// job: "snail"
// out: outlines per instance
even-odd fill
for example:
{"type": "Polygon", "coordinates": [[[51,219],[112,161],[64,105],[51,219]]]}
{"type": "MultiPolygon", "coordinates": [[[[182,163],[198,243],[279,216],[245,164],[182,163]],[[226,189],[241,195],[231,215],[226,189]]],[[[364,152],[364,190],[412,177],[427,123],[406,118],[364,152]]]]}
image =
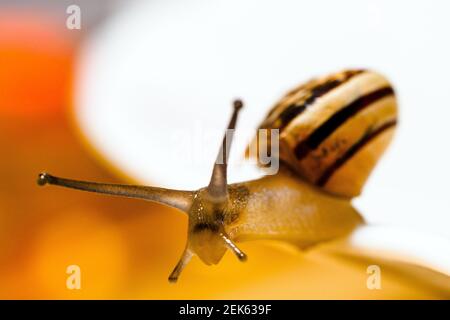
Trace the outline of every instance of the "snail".
{"type": "MultiPolygon", "coordinates": [[[[348,234],[364,223],[364,219],[352,205],[351,200],[360,194],[372,170],[392,139],[397,122],[397,105],[394,90],[386,78],[376,72],[365,70],[347,70],[311,80],[287,93],[269,112],[258,129],[265,130],[279,130],[278,153],[271,155],[279,158],[280,166],[276,174],[268,174],[259,179],[227,185],[227,169],[228,155],[239,112],[244,104],[239,100],[234,101],[234,109],[214,165],[209,185],[196,191],[185,191],[146,186],[96,183],[61,178],[45,173],[38,174],[38,185],[51,184],[86,191],[149,200],[176,208],[188,214],[188,238],[183,254],[169,277],[169,281],[176,282],[180,274],[195,254],[207,265],[218,264],[228,248],[242,261],[246,261],[247,255],[235,244],[244,241],[262,239],[280,240],[292,243],[304,249],[348,234]]],[[[252,145],[269,147],[272,140],[253,140],[252,145]]]]}

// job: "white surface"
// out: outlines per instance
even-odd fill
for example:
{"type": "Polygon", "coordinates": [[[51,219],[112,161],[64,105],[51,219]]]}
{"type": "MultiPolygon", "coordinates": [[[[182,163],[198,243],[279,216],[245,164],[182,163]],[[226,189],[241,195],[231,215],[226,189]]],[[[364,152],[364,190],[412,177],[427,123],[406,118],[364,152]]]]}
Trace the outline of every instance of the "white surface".
{"type": "MultiPolygon", "coordinates": [[[[406,228],[379,226],[368,225],[358,228],[346,241],[346,246],[342,250],[355,253],[364,253],[366,257],[378,258],[425,267],[431,270],[450,277],[450,240],[439,236],[432,236],[428,234],[416,232],[406,228]],[[421,241],[416,240],[421,239],[421,241]]],[[[450,278],[447,278],[447,285],[450,285],[450,278]]]]}
{"type": "Polygon", "coordinates": [[[450,256],[449,252],[450,244],[450,240],[440,236],[435,236],[425,233],[418,232],[407,228],[397,227],[391,227],[380,225],[364,225],[355,230],[349,237],[329,243],[322,244],[321,249],[333,254],[337,254],[341,257],[362,259],[368,263],[383,266],[383,270],[390,270],[414,280],[416,282],[422,282],[437,288],[443,292],[450,292],[450,256]]]}
{"type": "MultiPolygon", "coordinates": [[[[385,74],[393,83],[397,91],[401,110],[399,131],[392,146],[375,171],[362,195],[355,203],[369,222],[401,225],[441,234],[450,238],[450,198],[448,190],[450,154],[448,139],[450,135],[450,81],[450,47],[448,39],[450,3],[446,1],[281,1],[212,1],[208,0],[174,1],[144,1],[124,9],[88,41],[82,53],[77,84],[77,116],[83,130],[98,150],[127,173],[150,184],[169,187],[195,189],[207,184],[223,130],[231,113],[230,102],[236,96],[242,97],[247,105],[238,124],[239,128],[254,128],[272,105],[286,90],[311,77],[353,67],[371,68],[385,74]],[[205,151],[201,161],[193,161],[190,157],[199,154],[198,150],[205,151]],[[188,148],[188,140],[197,142],[188,148]]],[[[232,157],[241,156],[245,138],[233,146],[232,157]]],[[[238,170],[233,165],[228,172],[237,180],[238,170]]]]}

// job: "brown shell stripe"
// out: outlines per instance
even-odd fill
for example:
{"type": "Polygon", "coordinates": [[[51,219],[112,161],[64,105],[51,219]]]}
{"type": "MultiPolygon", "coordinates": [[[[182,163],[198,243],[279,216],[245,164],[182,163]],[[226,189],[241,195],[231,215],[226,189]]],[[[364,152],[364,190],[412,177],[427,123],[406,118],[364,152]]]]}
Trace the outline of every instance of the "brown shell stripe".
{"type": "Polygon", "coordinates": [[[357,99],[334,114],[306,138],[298,143],[295,148],[294,151],[296,157],[299,161],[305,157],[306,157],[310,150],[314,150],[328,137],[338,128],[350,118],[354,116],[365,108],[369,107],[376,101],[394,93],[392,87],[388,86],[374,91],[363,96],[357,99]]]}
{"type": "Polygon", "coordinates": [[[354,155],[360,150],[374,139],[387,130],[397,125],[397,119],[392,120],[388,121],[377,128],[371,131],[370,131],[348,149],[344,155],[336,160],[331,166],[329,166],[316,183],[319,186],[324,186],[334,173],[337,170],[343,165],[354,155]]]}
{"type": "Polygon", "coordinates": [[[267,117],[269,118],[273,116],[276,110],[282,109],[276,119],[281,122],[273,127],[279,128],[281,132],[292,120],[300,114],[308,107],[314,103],[317,99],[323,96],[332,90],[352,79],[353,77],[366,71],[367,70],[352,70],[341,73],[332,77],[329,77],[320,81],[308,89],[308,85],[311,86],[310,82],[301,86],[295,90],[289,92],[286,98],[289,98],[296,94],[300,91],[304,90],[306,96],[306,91],[310,93],[306,97],[302,95],[301,98],[294,102],[283,108],[283,101],[275,106],[269,113],[267,117]]]}

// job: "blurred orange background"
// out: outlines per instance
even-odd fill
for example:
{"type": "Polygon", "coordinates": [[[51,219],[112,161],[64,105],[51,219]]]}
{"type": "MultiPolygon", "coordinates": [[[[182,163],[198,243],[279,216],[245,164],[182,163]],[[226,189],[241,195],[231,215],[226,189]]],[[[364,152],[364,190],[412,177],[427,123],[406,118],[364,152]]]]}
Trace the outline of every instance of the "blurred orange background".
{"type": "Polygon", "coordinates": [[[68,30],[61,23],[61,15],[65,18],[65,12],[31,11],[21,8],[9,8],[0,12],[0,146],[2,151],[0,173],[0,299],[75,299],[110,298],[114,299],[253,298],[444,298],[446,294],[426,285],[402,278],[394,273],[385,273],[383,280],[383,291],[371,291],[366,288],[366,264],[344,262],[312,252],[305,255],[290,247],[269,242],[245,243],[241,246],[250,256],[248,264],[240,264],[228,252],[219,266],[209,267],[204,265],[196,259],[188,266],[176,285],[169,284],[166,279],[183,250],[186,238],[187,218],[175,210],[147,202],[96,195],[50,187],[40,189],[36,184],[37,173],[47,171],[66,177],[109,182],[131,182],[94,153],[83,140],[71,116],[71,85],[77,49],[86,33],[68,30]],[[81,267],[81,290],[66,289],[66,267],[73,264],[81,267]]]}

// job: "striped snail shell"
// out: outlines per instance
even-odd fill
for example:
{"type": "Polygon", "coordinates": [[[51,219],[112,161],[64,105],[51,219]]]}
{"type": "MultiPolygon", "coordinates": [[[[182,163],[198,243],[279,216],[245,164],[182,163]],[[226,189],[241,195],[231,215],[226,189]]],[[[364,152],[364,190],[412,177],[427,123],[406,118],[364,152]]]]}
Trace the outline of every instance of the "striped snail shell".
{"type": "Polygon", "coordinates": [[[305,179],[326,191],[339,196],[352,197],[359,195],[369,175],[391,140],[397,123],[397,105],[394,91],[387,79],[375,72],[364,70],[349,70],[312,80],[289,92],[272,108],[260,126],[260,129],[279,129],[279,156],[281,160],[305,179]]]}

